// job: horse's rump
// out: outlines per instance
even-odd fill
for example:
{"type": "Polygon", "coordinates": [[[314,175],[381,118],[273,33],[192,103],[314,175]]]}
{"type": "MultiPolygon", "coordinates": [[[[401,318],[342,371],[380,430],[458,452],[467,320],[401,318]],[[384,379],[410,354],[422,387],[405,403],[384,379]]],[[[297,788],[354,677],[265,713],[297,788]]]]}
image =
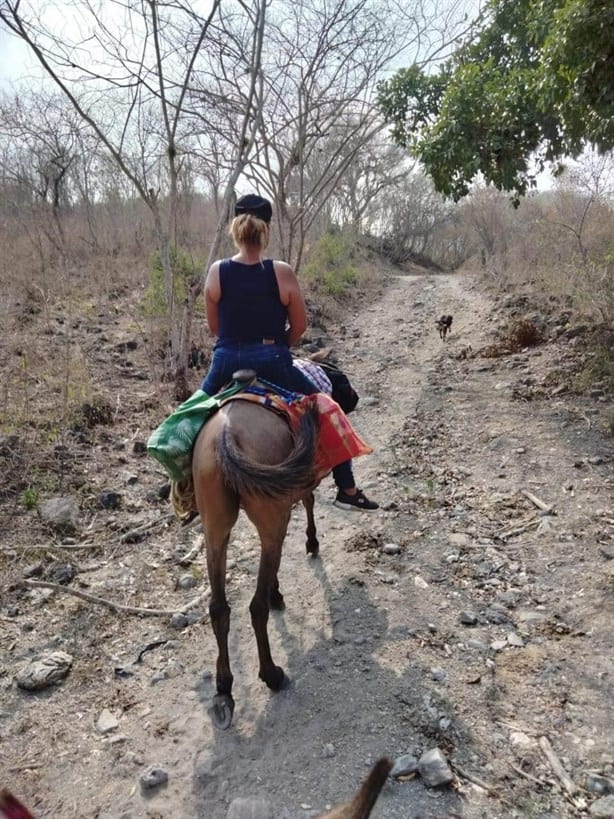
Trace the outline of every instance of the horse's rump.
{"type": "Polygon", "coordinates": [[[226,485],[239,495],[248,494],[277,498],[296,493],[303,493],[316,485],[315,456],[318,437],[318,420],[315,408],[311,408],[302,415],[296,427],[291,427],[286,419],[259,405],[248,404],[257,409],[252,424],[233,423],[232,412],[228,414],[216,442],[217,463],[226,485]],[[291,443],[291,448],[280,460],[276,459],[287,447],[282,444],[287,434],[291,443]],[[271,430],[271,426],[277,426],[277,433],[271,430]],[[262,421],[259,426],[258,415],[262,421]]]}

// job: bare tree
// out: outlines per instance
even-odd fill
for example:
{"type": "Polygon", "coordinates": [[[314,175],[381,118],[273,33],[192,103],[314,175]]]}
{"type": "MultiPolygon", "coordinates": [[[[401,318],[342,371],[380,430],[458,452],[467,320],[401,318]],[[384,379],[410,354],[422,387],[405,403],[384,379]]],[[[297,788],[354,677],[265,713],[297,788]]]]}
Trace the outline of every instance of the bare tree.
{"type": "Polygon", "coordinates": [[[59,251],[63,249],[65,241],[62,214],[68,210],[74,200],[74,191],[71,186],[73,171],[78,159],[78,142],[79,124],[77,118],[63,107],[57,97],[35,93],[30,93],[24,96],[0,97],[0,141],[3,145],[2,158],[3,178],[13,184],[13,190],[28,191],[28,206],[39,214],[41,226],[51,244],[59,251]]]}
{"type": "MultiPolygon", "coordinates": [[[[198,15],[193,4],[179,0],[169,5],[159,0],[146,0],[138,5],[128,0],[117,0],[110,15],[110,6],[93,0],[78,0],[65,8],[67,14],[78,12],[82,34],[71,40],[65,31],[54,30],[39,14],[27,9],[23,0],[3,0],[0,10],[0,21],[28,45],[45,71],[93,133],[151,211],[166,284],[170,361],[179,394],[187,390],[187,354],[193,302],[202,288],[202,275],[191,288],[183,305],[176,304],[175,274],[170,249],[176,243],[179,181],[183,163],[183,139],[192,132],[188,96],[197,61],[208,43],[210,53],[222,52],[226,24],[220,11],[221,0],[206,4],[206,14],[198,15]]],[[[242,138],[229,163],[230,171],[220,222],[212,244],[212,256],[219,239],[233,187],[253,144],[248,125],[255,119],[248,100],[255,96],[264,28],[265,0],[238,3],[251,21],[251,46],[246,57],[249,73],[247,105],[238,113],[243,115],[242,138]]],[[[215,106],[217,101],[204,93],[199,100],[202,107],[215,106]]]]}
{"type": "Polygon", "coordinates": [[[439,265],[450,252],[449,238],[445,239],[446,246],[442,248],[442,239],[453,219],[455,206],[436,192],[431,181],[422,174],[406,172],[405,176],[370,205],[371,223],[374,232],[381,237],[382,246],[388,256],[398,263],[410,260],[424,260],[439,265]]]}
{"type": "Polygon", "coordinates": [[[405,8],[393,0],[374,3],[369,0],[338,0],[334,5],[318,0],[300,0],[269,20],[267,32],[268,55],[263,65],[264,81],[259,110],[259,132],[255,155],[246,170],[248,180],[276,200],[281,247],[286,258],[299,268],[308,231],[363,149],[384,127],[374,105],[376,86],[386,69],[401,52],[424,64],[443,55],[464,21],[459,13],[462,3],[415,2],[405,8]],[[450,15],[441,14],[444,7],[450,15]]]}
{"type": "MultiPolygon", "coordinates": [[[[187,283],[178,305],[172,250],[179,240],[179,202],[194,172],[202,175],[211,190],[219,217],[206,266],[217,254],[235,188],[248,182],[273,197],[277,205],[281,247],[286,257],[299,267],[307,234],[355,161],[360,164],[363,150],[382,129],[373,104],[377,82],[398,53],[422,63],[445,56],[445,49],[464,24],[458,13],[465,0],[416,0],[405,8],[395,0],[302,0],[273,7],[267,0],[210,1],[116,0],[112,4],[96,0],[64,0],[61,13],[78,24],[57,29],[58,1],[50,18],[31,0],[0,0],[0,23],[27,43],[46,73],[98,141],[102,151],[150,210],[164,274],[168,309],[169,363],[180,393],[186,385],[189,338],[195,302],[203,288],[203,273],[187,283]]],[[[357,170],[352,206],[355,217],[365,205],[357,194],[367,183],[357,170]]]]}
{"type": "Polygon", "coordinates": [[[356,152],[351,162],[337,184],[328,206],[331,221],[342,226],[350,226],[355,233],[370,232],[376,224],[382,225],[382,209],[388,200],[392,206],[398,203],[398,190],[411,171],[411,166],[405,152],[385,139],[382,133],[378,133],[369,141],[364,143],[356,152]]]}
{"type": "Polygon", "coordinates": [[[614,194],[614,153],[599,154],[595,149],[587,149],[580,159],[572,164],[558,180],[555,199],[557,218],[551,219],[551,223],[573,235],[583,265],[586,270],[591,263],[590,254],[586,242],[586,231],[589,224],[589,212],[599,206],[608,208],[612,206],[614,194]]]}
{"type": "Polygon", "coordinates": [[[614,206],[614,152],[602,153],[591,147],[587,147],[584,153],[575,161],[571,163],[560,179],[559,187],[565,187],[588,193],[594,200],[614,206]]]}

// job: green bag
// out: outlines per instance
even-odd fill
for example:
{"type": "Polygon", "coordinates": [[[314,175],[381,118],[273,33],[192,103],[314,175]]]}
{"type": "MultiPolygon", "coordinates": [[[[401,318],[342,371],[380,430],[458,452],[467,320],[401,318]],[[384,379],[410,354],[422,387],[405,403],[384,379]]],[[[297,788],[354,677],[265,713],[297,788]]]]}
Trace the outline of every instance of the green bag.
{"type": "Polygon", "coordinates": [[[173,481],[181,482],[191,477],[192,449],[197,436],[204,423],[217,411],[222,401],[243,389],[245,384],[234,382],[229,387],[214,396],[210,396],[200,389],[195,392],[158,426],[148,439],[147,452],[164,467],[173,481]]]}

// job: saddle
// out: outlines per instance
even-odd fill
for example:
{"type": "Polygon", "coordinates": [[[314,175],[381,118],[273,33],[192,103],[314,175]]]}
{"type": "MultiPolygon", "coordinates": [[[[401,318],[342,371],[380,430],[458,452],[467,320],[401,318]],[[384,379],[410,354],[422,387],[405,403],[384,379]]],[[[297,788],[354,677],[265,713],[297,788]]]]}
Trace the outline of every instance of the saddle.
{"type": "Polygon", "coordinates": [[[151,435],[147,444],[147,452],[165,468],[171,479],[171,501],[176,514],[185,525],[195,517],[195,501],[191,470],[192,450],[198,433],[209,418],[223,406],[232,401],[241,400],[255,402],[284,418],[292,430],[297,428],[303,414],[312,408],[317,412],[319,424],[318,440],[315,456],[315,474],[318,482],[338,464],[373,451],[357,434],[339,405],[329,396],[323,393],[304,395],[292,392],[264,380],[259,380],[254,370],[239,370],[233,374],[233,381],[215,396],[209,396],[201,390],[197,391],[171,414],[151,435]]]}

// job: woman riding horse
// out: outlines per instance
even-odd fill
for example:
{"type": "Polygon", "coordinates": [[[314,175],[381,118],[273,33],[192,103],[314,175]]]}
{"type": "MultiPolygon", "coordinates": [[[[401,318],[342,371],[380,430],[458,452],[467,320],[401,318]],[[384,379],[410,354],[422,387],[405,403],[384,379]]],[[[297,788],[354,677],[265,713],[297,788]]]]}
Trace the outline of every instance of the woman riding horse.
{"type": "MultiPolygon", "coordinates": [[[[290,349],[301,337],[307,326],[305,304],[296,275],[286,262],[263,258],[268,242],[272,209],[270,201],[250,193],[237,201],[230,232],[238,252],[231,258],[214,262],[209,270],[205,285],[205,306],[209,328],[217,338],[210,367],[202,383],[203,392],[213,396],[231,379],[234,371],[251,368],[261,377],[286,389],[308,395],[318,391],[312,381],[293,365],[290,349]]],[[[338,488],[335,505],[347,510],[373,511],[379,508],[377,503],[369,499],[356,487],[350,460],[333,468],[333,477],[338,488]]]]}
{"type": "MultiPolygon", "coordinates": [[[[286,679],[283,669],[273,663],[267,632],[269,609],[284,607],[278,579],[282,548],[293,505],[302,499],[308,513],[307,552],[317,556],[318,546],[313,515],[313,489],[326,470],[319,472],[317,452],[325,418],[311,406],[292,427],[283,416],[249,400],[236,398],[223,405],[201,429],[192,451],[192,474],[196,501],[205,536],[208,575],[211,588],[210,616],[217,643],[216,692],[210,714],[218,727],[226,728],[231,724],[234,706],[228,647],[230,612],[225,590],[227,546],[241,507],[256,527],[261,541],[260,567],[250,612],[258,648],[260,678],[275,692],[284,686],[286,679]]],[[[215,262],[209,270],[205,288],[205,300],[209,327],[218,337],[211,364],[201,388],[209,395],[215,395],[239,370],[255,370],[258,376],[291,391],[313,396],[317,389],[293,364],[290,348],[306,329],[306,309],[296,276],[288,264],[262,258],[268,241],[271,204],[258,196],[248,196],[238,200],[231,230],[238,252],[233,258],[215,262]]],[[[329,459],[339,488],[336,503],[344,508],[370,511],[379,507],[355,487],[350,460],[338,461],[366,452],[364,445],[342,449],[343,454],[329,459]]],[[[345,417],[341,414],[335,430],[345,417]]]]}

